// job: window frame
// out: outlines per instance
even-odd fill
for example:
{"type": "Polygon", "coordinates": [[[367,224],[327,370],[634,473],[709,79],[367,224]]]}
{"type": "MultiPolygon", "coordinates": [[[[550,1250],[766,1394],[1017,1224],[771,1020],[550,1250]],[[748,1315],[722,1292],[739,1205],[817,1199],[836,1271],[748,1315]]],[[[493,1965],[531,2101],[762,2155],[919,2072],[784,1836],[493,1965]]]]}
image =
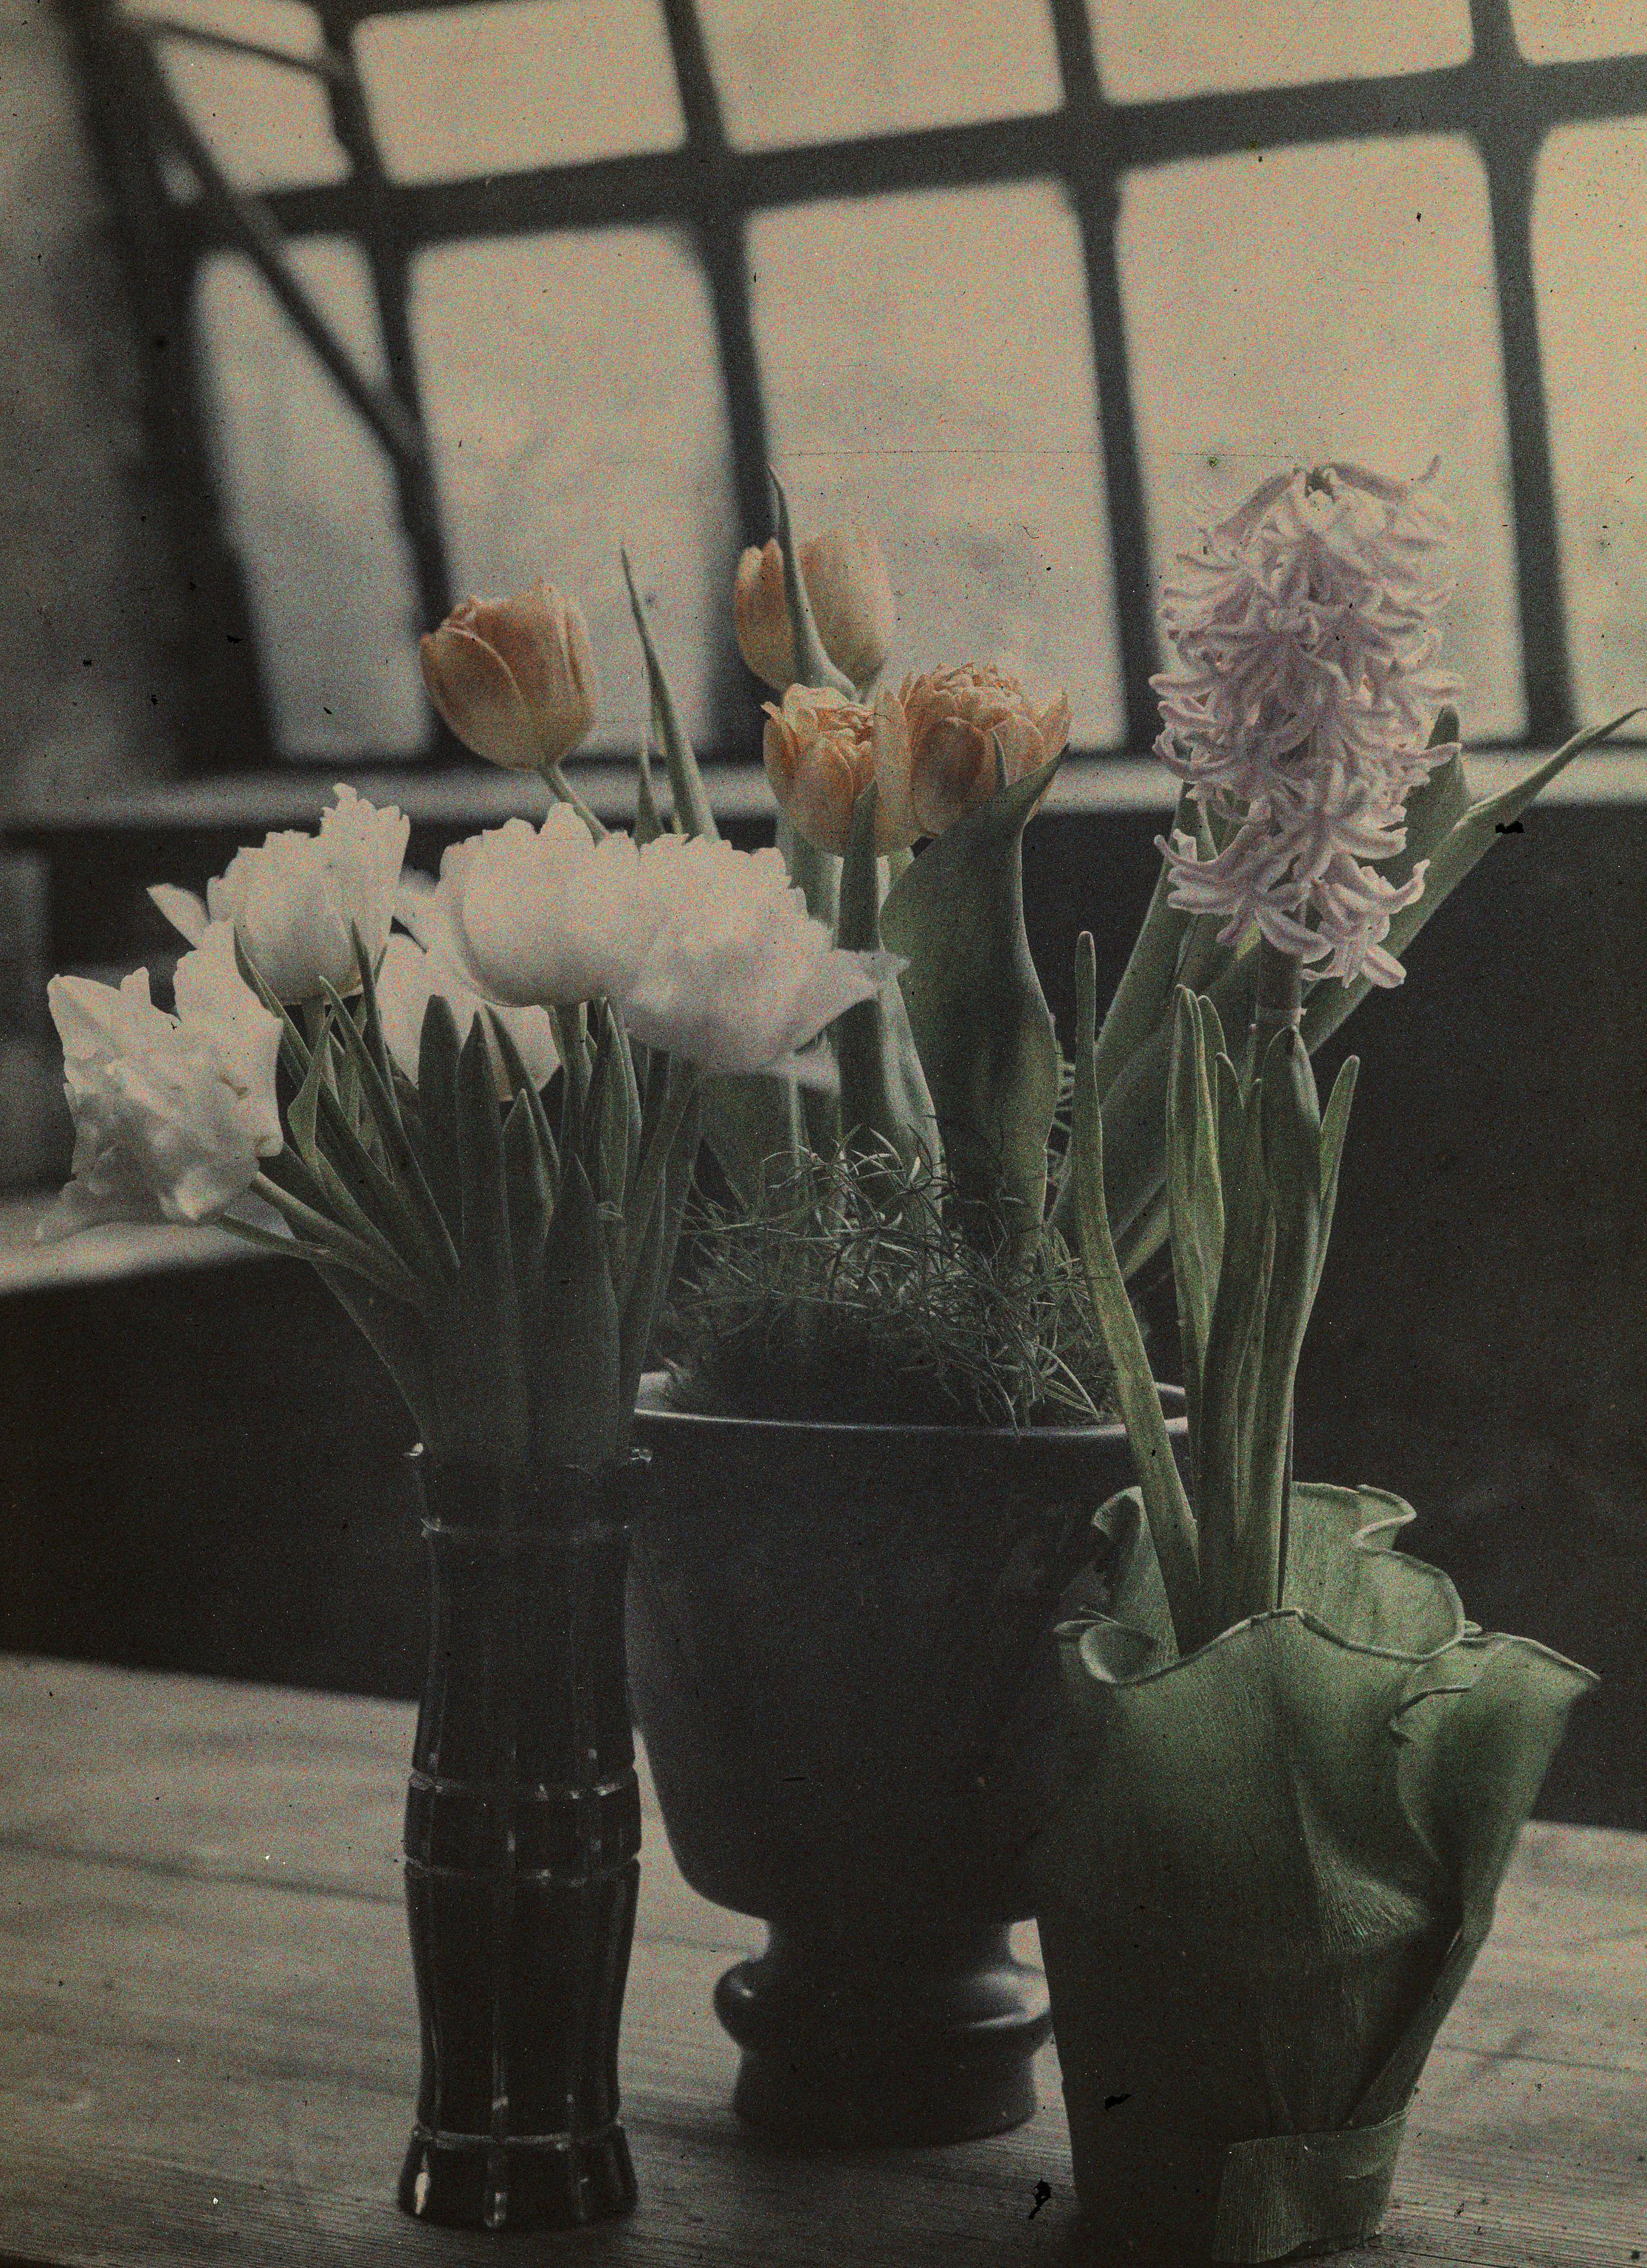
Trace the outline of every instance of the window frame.
{"type": "MultiPolygon", "coordinates": [[[[1556,128],[1647,114],[1647,53],[1534,63],[1518,49],[1509,0],[1468,0],[1473,50],[1461,63],[1408,72],[1117,103],[1103,92],[1085,0],[1048,0],[1063,100],[1048,111],[778,148],[739,148],[729,140],[695,0],[658,0],[679,91],[685,139],[675,148],[455,180],[398,183],[385,170],[353,48],[366,19],[425,8],[430,0],[314,0],[323,45],[312,63],[180,25],[122,16],[116,0],[64,0],[79,44],[92,126],[116,202],[143,326],[157,347],[150,438],[170,485],[201,599],[185,663],[198,694],[184,758],[194,774],[293,766],[273,749],[250,607],[224,529],[202,412],[194,282],[204,259],[229,249],[249,257],[389,460],[423,616],[438,622],[453,600],[409,313],[412,266],[426,247],[506,236],[657,223],[686,231],[703,273],[712,313],[741,540],[759,543],[771,533],[768,430],[747,282],[746,230],[753,214],[825,200],[1046,180],[1061,185],[1077,225],[1088,303],[1125,729],[1121,744],[1096,754],[1143,754],[1155,737],[1156,593],[1116,249],[1121,187],[1129,173],[1266,149],[1446,134],[1471,146],[1485,177],[1502,366],[1526,727],[1512,746],[1551,747],[1577,729],[1532,248],[1532,194],[1540,146],[1556,128]],[[320,83],[349,170],[346,180],[248,195],[233,188],[166,85],[157,55],[165,39],[188,39],[307,71],[320,83]],[[285,261],[285,243],[308,235],[343,236],[364,249],[387,360],[384,382],[361,374],[285,261]],[[186,202],[168,191],[163,151],[184,161],[202,192],[186,202]],[[188,360],[191,385],[167,387],[160,360],[173,342],[188,360]]],[[[421,750],[361,751],[360,765],[465,759],[437,725],[421,750]]]]}

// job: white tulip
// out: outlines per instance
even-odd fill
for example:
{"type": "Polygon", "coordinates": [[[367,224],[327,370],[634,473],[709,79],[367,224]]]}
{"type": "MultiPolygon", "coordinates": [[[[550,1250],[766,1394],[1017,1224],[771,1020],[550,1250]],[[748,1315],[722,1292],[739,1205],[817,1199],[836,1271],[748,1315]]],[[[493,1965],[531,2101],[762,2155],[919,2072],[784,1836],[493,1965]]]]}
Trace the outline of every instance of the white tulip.
{"type": "Polygon", "coordinates": [[[633,983],[647,939],[639,892],[639,857],[632,837],[615,832],[597,843],[570,806],[556,803],[539,829],[518,819],[450,848],[443,858],[439,885],[426,909],[403,896],[401,918],[430,949],[448,954],[465,982],[487,998],[517,1005],[570,1005],[599,995],[621,998],[633,983]]]}
{"type": "Polygon", "coordinates": [[[199,1222],[217,1216],[246,1193],[262,1160],[283,1147],[274,1083],[281,1027],[238,976],[228,925],[214,924],[177,966],[175,1017],[152,1005],[147,970],[135,972],[116,989],[87,979],[58,976],[48,985],[48,1002],[64,1050],[65,1089],[77,1129],[72,1179],[38,1233],[51,1241],[104,1222],[199,1222]]]}
{"type": "Polygon", "coordinates": [[[375,961],[387,941],[410,824],[393,806],[379,812],[345,784],[337,785],[335,804],[322,814],[318,835],[286,830],[268,833],[261,847],[239,850],[222,875],[209,882],[204,903],[192,893],[158,885],[149,893],[161,912],[192,943],[198,943],[209,923],[231,923],[245,953],[276,997],[289,1005],[320,997],[324,982],[347,995],[359,989],[350,929],[357,930],[366,951],[375,961]]]}
{"type": "Polygon", "coordinates": [[[437,891],[426,910],[403,900],[401,918],[433,949],[445,949],[465,983],[488,1000],[559,1005],[605,996],[643,1043],[692,1058],[713,1071],[793,1068],[792,1057],[846,1007],[874,995],[890,964],[885,958],[836,950],[826,929],[810,917],[776,850],[746,852],[722,843],[665,835],[642,848],[621,833],[595,843],[568,807],[557,806],[539,831],[517,820],[447,851],[437,891]]]}
{"type": "MultiPolygon", "coordinates": [[[[393,1062],[410,1083],[416,1085],[424,1014],[432,998],[443,998],[450,1007],[460,1042],[467,1037],[476,1016],[487,1006],[447,957],[426,950],[411,938],[398,933],[391,937],[375,979],[383,1033],[393,1062]]],[[[489,1008],[512,1039],[529,1079],[540,1088],[551,1078],[559,1063],[550,1017],[542,1008],[489,1008]]],[[[487,1039],[500,1096],[506,1097],[513,1091],[493,1034],[488,1029],[487,1039]]]]}
{"type": "Polygon", "coordinates": [[[824,926],[811,917],[776,850],[744,852],[724,843],[665,835],[640,853],[643,890],[656,920],[635,983],[620,1005],[629,1029],[643,1045],[689,1058],[709,1072],[745,1073],[770,1070],[807,1071],[794,1057],[845,1009],[872,997],[897,964],[888,957],[839,950],[824,926]]]}

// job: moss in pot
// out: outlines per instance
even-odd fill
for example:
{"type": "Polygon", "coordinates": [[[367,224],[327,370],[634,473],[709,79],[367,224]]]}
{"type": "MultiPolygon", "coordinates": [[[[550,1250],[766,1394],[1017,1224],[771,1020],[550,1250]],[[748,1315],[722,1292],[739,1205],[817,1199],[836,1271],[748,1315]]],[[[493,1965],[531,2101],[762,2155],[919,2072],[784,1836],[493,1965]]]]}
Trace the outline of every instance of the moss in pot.
{"type": "Polygon", "coordinates": [[[758,1217],[704,1216],[673,1330],[678,1367],[649,1378],[636,1422],[655,1484],[633,1557],[629,1602],[631,1684],[672,1846],[686,1876],[702,1895],[768,1922],[769,1949],[722,1978],[716,2006],[744,2051],[736,2106],[761,2129],[815,2142],[957,2140],[1011,2125],[1035,2108],[1031,2062],[1049,2029],[1044,1983],[1011,1956],[1007,1931],[1031,1909],[1021,1856],[1053,1781],[1057,1686],[1053,1633],[1072,1581],[1090,1563],[1096,1492],[1128,1475],[1124,1434],[1107,1409],[1107,1363],[1086,1285],[1056,1236],[1027,1259],[993,1258],[945,1230],[942,1183],[882,1160],[809,1164],[758,1217]]]}

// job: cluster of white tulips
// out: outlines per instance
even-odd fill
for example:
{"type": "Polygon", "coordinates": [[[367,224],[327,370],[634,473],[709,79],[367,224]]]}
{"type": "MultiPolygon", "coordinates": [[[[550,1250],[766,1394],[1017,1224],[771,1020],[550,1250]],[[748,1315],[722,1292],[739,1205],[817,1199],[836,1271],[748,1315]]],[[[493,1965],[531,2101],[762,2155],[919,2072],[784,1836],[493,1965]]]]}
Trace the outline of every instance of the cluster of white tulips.
{"type": "Polygon", "coordinates": [[[117,988],[65,976],[50,985],[77,1136],[73,1176],[45,1231],[56,1236],[111,1220],[201,1221],[224,1213],[251,1189],[263,1162],[283,1148],[275,1080],[281,1025],[260,995],[299,1011],[361,992],[356,940],[372,961],[382,1030],[396,1070],[415,1086],[424,1015],[431,998],[445,999],[463,1037],[477,1020],[508,1035],[535,1086],[547,1084],[559,1063],[552,1011],[605,998],[641,1044],[715,1071],[752,1072],[777,1068],[827,1077],[797,1056],[844,1008],[873,994],[886,964],[836,948],[790,882],[779,855],[663,835],[643,846],[624,833],[597,837],[570,806],[557,804],[540,828],[515,819],[447,852],[437,885],[402,870],[409,822],[340,786],[316,833],[277,832],[239,853],[200,897],[164,884],[151,894],[191,947],[177,965],[174,1015],[155,1006],[143,970],[117,988]]]}

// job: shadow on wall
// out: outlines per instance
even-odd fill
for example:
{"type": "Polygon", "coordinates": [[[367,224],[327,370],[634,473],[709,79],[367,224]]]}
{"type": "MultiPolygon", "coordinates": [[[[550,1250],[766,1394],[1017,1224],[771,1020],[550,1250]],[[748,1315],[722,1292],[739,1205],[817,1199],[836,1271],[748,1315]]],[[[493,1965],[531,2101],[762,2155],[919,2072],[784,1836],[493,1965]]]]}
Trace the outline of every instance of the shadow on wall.
{"type": "Polygon", "coordinates": [[[173,770],[168,707],[183,602],[167,518],[151,482],[143,476],[144,372],[172,343],[138,339],[128,317],[124,280],[84,132],[62,18],[38,0],[0,0],[0,77],[6,87],[6,131],[0,138],[0,334],[6,341],[8,384],[0,393],[0,794],[67,801],[173,770]]]}

